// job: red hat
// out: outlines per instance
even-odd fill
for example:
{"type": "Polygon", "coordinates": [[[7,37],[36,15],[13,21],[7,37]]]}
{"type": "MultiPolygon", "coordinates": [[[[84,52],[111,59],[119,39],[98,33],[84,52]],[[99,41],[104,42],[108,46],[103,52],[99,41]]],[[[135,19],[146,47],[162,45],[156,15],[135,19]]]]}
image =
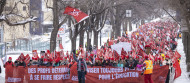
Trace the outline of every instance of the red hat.
{"type": "Polygon", "coordinates": [[[125,58],[125,56],[122,56],[121,59],[124,60],[125,58]]]}
{"type": "Polygon", "coordinates": [[[49,58],[48,61],[51,62],[54,60],[51,58],[49,58]]]}
{"type": "Polygon", "coordinates": [[[114,60],[113,56],[112,58],[111,56],[110,60],[114,60]]]}
{"type": "Polygon", "coordinates": [[[145,45],[145,50],[147,48],[151,48],[151,46],[149,45],[145,45]]]}
{"type": "Polygon", "coordinates": [[[24,55],[22,52],[21,55],[24,55]]]}
{"type": "Polygon", "coordinates": [[[67,57],[63,57],[66,59],[67,59],[67,57]]]}
{"type": "Polygon", "coordinates": [[[45,59],[44,58],[44,62],[47,62],[49,60],[45,59]]]}
{"type": "Polygon", "coordinates": [[[95,60],[99,60],[99,58],[95,58],[95,60]]]}
{"type": "Polygon", "coordinates": [[[95,56],[93,55],[95,54],[90,54],[91,57],[95,56]]]}
{"type": "Polygon", "coordinates": [[[86,57],[86,61],[89,61],[88,57],[87,59],[86,57]]]}
{"type": "Polygon", "coordinates": [[[171,58],[167,55],[165,55],[165,58],[171,58]]]}
{"type": "Polygon", "coordinates": [[[12,57],[10,57],[8,58],[12,60],[12,57]]]}
{"type": "Polygon", "coordinates": [[[139,56],[136,56],[136,59],[139,59],[139,56]]]}
{"type": "Polygon", "coordinates": [[[145,59],[148,59],[148,56],[145,56],[145,59]]]}
{"type": "Polygon", "coordinates": [[[157,58],[154,60],[157,61],[157,58]]]}
{"type": "Polygon", "coordinates": [[[41,56],[41,58],[44,58],[44,56],[41,56]]]}
{"type": "Polygon", "coordinates": [[[128,58],[126,59],[129,59],[129,56],[128,55],[124,57],[128,58]]]}

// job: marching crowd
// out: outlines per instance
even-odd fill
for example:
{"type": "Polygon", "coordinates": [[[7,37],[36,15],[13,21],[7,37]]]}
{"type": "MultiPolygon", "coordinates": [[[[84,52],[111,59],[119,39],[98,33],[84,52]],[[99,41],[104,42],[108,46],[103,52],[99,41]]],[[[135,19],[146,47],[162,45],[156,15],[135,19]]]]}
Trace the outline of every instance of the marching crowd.
{"type": "Polygon", "coordinates": [[[39,52],[41,57],[38,56],[37,51],[38,50],[33,50],[32,55],[33,53],[33,57],[29,60],[29,64],[25,62],[26,57],[22,52],[18,59],[15,60],[15,62],[12,62],[12,58],[10,56],[4,66],[9,65],[16,66],[24,66],[24,67],[32,65],[45,66],[55,66],[66,65],[71,66],[75,61],[73,57],[73,55],[81,57],[85,59],[87,65],[94,66],[102,66],[102,67],[106,66],[123,67],[127,67],[133,69],[136,67],[138,68],[142,68],[143,66],[143,62],[145,58],[148,58],[154,61],[154,65],[158,65],[163,66],[161,65],[171,64],[171,58],[174,51],[177,45],[176,39],[181,37],[180,34],[177,24],[170,22],[155,22],[157,23],[152,23],[146,24],[138,28],[137,31],[132,33],[130,38],[127,32],[120,37],[119,36],[117,40],[109,40],[99,49],[95,46],[94,45],[93,49],[85,52],[83,48],[81,47],[80,46],[79,50],[73,50],[73,52],[69,54],[67,50],[66,54],[65,55],[63,51],[51,53],[50,53],[48,49],[47,52],[43,51],[39,52]],[[122,47],[121,55],[119,55],[116,51],[111,49],[111,45],[116,44],[119,42],[128,42],[132,44],[132,51],[128,52],[126,52],[122,47]],[[161,29],[159,28],[155,28],[157,27],[161,27],[161,29]]]}
{"type": "MultiPolygon", "coordinates": [[[[57,66],[66,65],[70,67],[75,63],[77,59],[76,58],[82,59],[86,62],[82,65],[96,66],[100,66],[104,67],[106,66],[121,67],[127,67],[131,69],[138,68],[143,70],[144,64],[143,62],[147,59],[153,61],[153,65],[158,65],[162,66],[165,65],[169,65],[171,69],[172,67],[172,59],[176,51],[175,50],[177,46],[177,39],[181,37],[181,33],[179,27],[176,23],[172,22],[151,22],[153,23],[148,23],[141,26],[136,30],[138,31],[132,32],[130,36],[127,32],[123,33],[122,37],[119,37],[116,39],[107,40],[107,41],[99,50],[97,46],[92,47],[90,44],[90,48],[86,47],[86,49],[90,51],[85,51],[83,47],[81,45],[78,50],[74,50],[70,53],[67,51],[65,55],[63,51],[49,53],[51,52],[49,50],[40,52],[40,58],[38,55],[37,50],[33,50],[32,53],[32,57],[27,57],[22,52],[19,57],[16,61],[12,62],[12,58],[10,56],[4,66],[5,68],[7,65],[18,66],[24,66],[24,67],[33,65],[42,66],[53,66],[53,67],[57,66]],[[121,54],[118,54],[118,52],[112,49],[111,46],[112,45],[119,43],[120,42],[126,42],[131,43],[131,47],[132,51],[126,51],[122,48],[121,54]]],[[[180,57],[178,57],[178,61],[180,61],[180,57]]]]}

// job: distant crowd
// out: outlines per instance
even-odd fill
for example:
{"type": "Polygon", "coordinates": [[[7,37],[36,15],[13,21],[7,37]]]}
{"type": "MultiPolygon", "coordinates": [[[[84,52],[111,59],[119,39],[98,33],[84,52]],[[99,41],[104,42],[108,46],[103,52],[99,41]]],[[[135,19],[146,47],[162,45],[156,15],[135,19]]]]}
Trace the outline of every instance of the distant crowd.
{"type": "MultiPolygon", "coordinates": [[[[175,50],[177,46],[177,39],[182,37],[181,36],[181,32],[179,27],[176,23],[172,22],[151,22],[153,23],[148,23],[141,26],[136,31],[129,34],[125,31],[122,36],[117,38],[118,39],[108,39],[106,43],[105,43],[99,50],[97,46],[92,46],[85,49],[90,51],[85,51],[83,47],[81,45],[78,50],[74,50],[70,53],[67,51],[65,54],[64,51],[58,51],[50,52],[49,50],[45,51],[41,51],[39,55],[38,56],[37,50],[33,50],[32,53],[32,57],[31,57],[27,54],[28,55],[24,55],[22,52],[19,57],[13,63],[11,57],[9,57],[7,62],[4,65],[5,68],[7,65],[11,65],[16,67],[20,66],[24,66],[24,67],[33,65],[42,66],[51,66],[55,67],[57,66],[66,65],[70,67],[74,64],[75,64],[77,58],[82,58],[85,60],[85,64],[86,64],[90,66],[99,66],[106,67],[104,66],[123,67],[127,67],[131,69],[137,68],[142,69],[144,65],[143,63],[145,59],[147,59],[152,60],[154,65],[158,65],[162,66],[164,65],[168,65],[172,68],[172,59],[171,59],[177,51],[175,50]],[[126,51],[122,48],[121,54],[111,48],[112,45],[119,43],[120,42],[126,42],[131,43],[131,47],[132,51],[126,51]]],[[[179,60],[180,62],[180,58],[178,58],[179,60]]]]}

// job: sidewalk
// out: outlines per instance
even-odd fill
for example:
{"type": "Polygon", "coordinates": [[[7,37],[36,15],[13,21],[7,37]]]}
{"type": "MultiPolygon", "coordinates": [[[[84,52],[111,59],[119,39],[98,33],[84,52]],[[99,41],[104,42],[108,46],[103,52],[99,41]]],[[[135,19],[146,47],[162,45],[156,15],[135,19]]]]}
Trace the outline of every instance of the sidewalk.
{"type": "Polygon", "coordinates": [[[181,76],[174,80],[174,83],[190,83],[190,78],[188,76],[186,65],[186,59],[185,54],[183,50],[183,46],[182,39],[179,39],[178,42],[177,51],[181,54],[181,58],[180,65],[182,73],[181,76]]]}
{"type": "Polygon", "coordinates": [[[5,83],[5,78],[0,76],[0,83],[5,83]]]}

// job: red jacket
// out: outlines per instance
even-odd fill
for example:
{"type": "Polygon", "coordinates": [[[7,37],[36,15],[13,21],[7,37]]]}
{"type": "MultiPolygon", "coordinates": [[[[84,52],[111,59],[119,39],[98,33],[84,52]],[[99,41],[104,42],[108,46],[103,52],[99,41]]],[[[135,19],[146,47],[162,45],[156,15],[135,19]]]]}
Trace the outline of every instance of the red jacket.
{"type": "Polygon", "coordinates": [[[7,65],[11,65],[14,66],[14,63],[11,61],[9,64],[8,60],[4,65],[5,68],[7,65]]]}

